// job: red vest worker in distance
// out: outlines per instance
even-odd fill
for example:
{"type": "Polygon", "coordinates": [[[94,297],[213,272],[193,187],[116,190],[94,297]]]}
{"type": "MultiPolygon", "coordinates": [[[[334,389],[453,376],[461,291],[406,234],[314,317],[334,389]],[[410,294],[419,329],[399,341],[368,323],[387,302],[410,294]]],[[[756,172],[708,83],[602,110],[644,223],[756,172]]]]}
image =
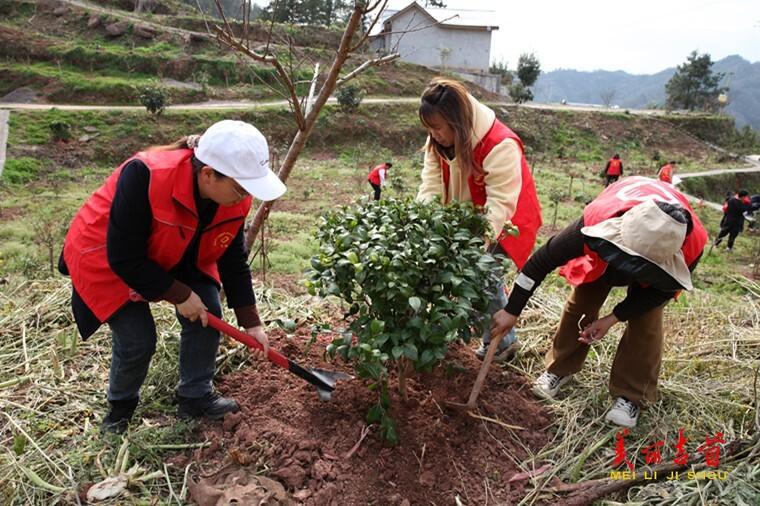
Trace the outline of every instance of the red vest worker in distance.
{"type": "Polygon", "coordinates": [[[676,166],[677,162],[671,161],[659,169],[658,175],[658,179],[664,182],[672,184],[673,180],[673,176],[676,166]]]}
{"type": "Polygon", "coordinates": [[[279,198],[287,188],[269,168],[269,152],[266,138],[253,126],[243,122],[227,120],[212,125],[203,135],[184,138],[169,146],[154,147],[138,153],[118,167],[84,204],[73,219],[65,239],[58,270],[72,277],[72,310],[80,333],[85,339],[106,322],[112,331],[112,359],[107,396],[111,408],[100,427],[103,431],[124,432],[139,401],[139,390],[145,378],[156,343],[156,328],[148,302],[165,300],[175,305],[181,327],[178,395],[180,416],[219,419],[226,413],[239,410],[236,401],[219,396],[212,387],[219,332],[207,326],[206,310],[221,318],[220,287],[225,288],[228,306],[234,309],[239,324],[268,350],[268,340],[257,312],[246,251],[243,226],[254,197],[265,201],[279,198]]]}
{"type": "Polygon", "coordinates": [[[606,179],[606,186],[608,186],[612,183],[617,181],[623,173],[623,165],[619,154],[615,154],[607,163],[604,172],[606,179]]]}
{"type": "Polygon", "coordinates": [[[385,183],[387,176],[387,171],[394,165],[390,162],[385,162],[385,163],[378,165],[372,169],[368,175],[368,180],[374,191],[374,200],[376,201],[380,200],[381,192],[381,188],[385,183]]]}

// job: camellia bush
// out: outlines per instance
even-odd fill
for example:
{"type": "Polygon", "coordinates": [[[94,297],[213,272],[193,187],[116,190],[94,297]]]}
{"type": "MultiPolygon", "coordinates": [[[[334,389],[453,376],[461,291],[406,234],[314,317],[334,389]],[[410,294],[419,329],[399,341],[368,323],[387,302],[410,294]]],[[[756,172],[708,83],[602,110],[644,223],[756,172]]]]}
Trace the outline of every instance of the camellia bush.
{"type": "Polygon", "coordinates": [[[446,356],[448,345],[458,339],[469,341],[470,337],[481,333],[490,320],[486,312],[503,274],[502,259],[486,252],[484,238],[491,230],[483,214],[470,203],[441,204],[389,199],[381,201],[371,201],[329,212],[323,216],[317,234],[321,249],[311,260],[311,267],[306,284],[310,293],[341,298],[348,307],[345,316],[349,323],[348,329],[327,347],[328,354],[352,361],[359,377],[370,380],[370,388],[379,391],[379,402],[371,408],[367,417],[368,423],[380,423],[382,437],[393,445],[397,440],[395,425],[389,414],[390,405],[387,382],[389,368],[397,367],[401,397],[406,399],[406,379],[412,371],[429,370],[446,356]]]}

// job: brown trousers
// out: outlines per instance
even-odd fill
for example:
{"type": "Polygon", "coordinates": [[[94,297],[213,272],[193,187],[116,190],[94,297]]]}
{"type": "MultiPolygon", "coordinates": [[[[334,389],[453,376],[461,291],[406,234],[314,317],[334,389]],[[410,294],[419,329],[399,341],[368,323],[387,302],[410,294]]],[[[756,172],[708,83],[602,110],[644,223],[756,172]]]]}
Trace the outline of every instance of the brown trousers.
{"type": "MultiPolygon", "coordinates": [[[[644,400],[655,403],[657,382],[661,366],[663,342],[663,310],[666,303],[628,321],[624,333],[618,345],[616,354],[612,364],[609,385],[609,391],[613,397],[623,396],[639,405],[644,400]]],[[[545,357],[545,363],[548,371],[559,376],[568,376],[580,371],[587,355],[589,346],[578,341],[579,333],[579,321],[585,313],[581,326],[585,326],[598,318],[599,310],[604,303],[612,287],[603,278],[594,282],[580,285],[574,289],[564,308],[559,327],[555,334],[552,347],[545,357]]]]}

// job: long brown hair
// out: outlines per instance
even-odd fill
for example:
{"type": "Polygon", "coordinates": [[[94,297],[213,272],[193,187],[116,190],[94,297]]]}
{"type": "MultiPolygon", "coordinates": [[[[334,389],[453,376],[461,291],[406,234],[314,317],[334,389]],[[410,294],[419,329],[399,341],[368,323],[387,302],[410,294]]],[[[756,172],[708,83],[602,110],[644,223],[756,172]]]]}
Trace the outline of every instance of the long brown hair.
{"type": "MultiPolygon", "coordinates": [[[[145,148],[144,151],[168,151],[180,149],[186,149],[194,147],[197,143],[197,140],[193,142],[192,136],[184,136],[170,144],[164,145],[156,145],[145,148]]],[[[197,175],[206,164],[201,161],[193,155],[191,159],[191,164],[195,175],[197,175]]],[[[227,177],[212,168],[216,177],[227,177]]]]}
{"type": "MultiPolygon", "coordinates": [[[[428,85],[422,95],[419,116],[423,125],[430,128],[430,121],[435,114],[443,118],[455,132],[455,140],[454,145],[455,157],[461,170],[466,173],[470,170],[477,170],[472,161],[472,152],[473,148],[471,139],[473,128],[473,109],[469,99],[466,87],[458,81],[441,77],[435,77],[428,85]]],[[[443,156],[446,149],[431,136],[428,149],[443,156]]]]}
{"type": "Polygon", "coordinates": [[[190,147],[188,143],[190,136],[184,136],[170,144],[164,145],[156,145],[147,147],[142,151],[167,151],[181,149],[186,149],[190,147]]]}

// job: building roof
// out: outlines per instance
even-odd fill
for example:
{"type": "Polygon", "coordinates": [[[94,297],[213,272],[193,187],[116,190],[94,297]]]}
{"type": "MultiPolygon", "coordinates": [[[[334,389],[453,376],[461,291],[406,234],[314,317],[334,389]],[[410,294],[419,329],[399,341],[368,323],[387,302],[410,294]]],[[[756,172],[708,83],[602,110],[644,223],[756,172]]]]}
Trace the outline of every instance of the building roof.
{"type": "MultiPolygon", "coordinates": [[[[419,25],[440,23],[437,26],[444,28],[460,28],[486,30],[498,30],[498,26],[490,23],[495,17],[495,11],[490,11],[463,9],[424,8],[415,1],[400,10],[387,9],[382,13],[379,22],[372,28],[371,35],[376,35],[384,31],[387,23],[392,23],[394,19],[413,9],[418,10],[428,16],[427,20],[421,18],[419,25]]],[[[414,28],[413,25],[408,28],[414,28]]]]}

